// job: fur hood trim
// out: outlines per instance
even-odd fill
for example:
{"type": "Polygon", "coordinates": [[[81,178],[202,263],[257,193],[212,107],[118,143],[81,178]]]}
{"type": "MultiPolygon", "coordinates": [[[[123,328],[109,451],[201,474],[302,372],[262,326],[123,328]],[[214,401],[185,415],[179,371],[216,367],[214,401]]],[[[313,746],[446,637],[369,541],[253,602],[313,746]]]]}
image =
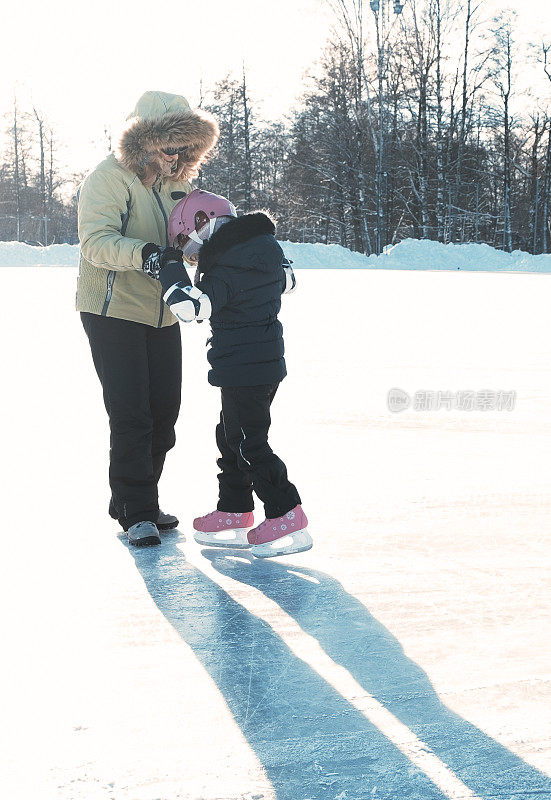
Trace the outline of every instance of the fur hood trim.
{"type": "Polygon", "coordinates": [[[117,155],[118,159],[124,167],[142,179],[145,175],[147,167],[159,149],[170,147],[186,147],[185,151],[178,156],[178,170],[171,178],[174,182],[193,178],[219,139],[219,128],[214,116],[202,110],[192,110],[184,105],[180,110],[171,110],[158,116],[135,116],[130,119],[128,126],[122,135],[117,155]]]}
{"type": "Polygon", "coordinates": [[[199,251],[198,269],[199,273],[206,273],[214,265],[218,258],[233,247],[244,243],[260,235],[275,235],[276,229],[275,222],[268,212],[262,211],[255,211],[230,220],[216,231],[201,247],[199,251]]]}

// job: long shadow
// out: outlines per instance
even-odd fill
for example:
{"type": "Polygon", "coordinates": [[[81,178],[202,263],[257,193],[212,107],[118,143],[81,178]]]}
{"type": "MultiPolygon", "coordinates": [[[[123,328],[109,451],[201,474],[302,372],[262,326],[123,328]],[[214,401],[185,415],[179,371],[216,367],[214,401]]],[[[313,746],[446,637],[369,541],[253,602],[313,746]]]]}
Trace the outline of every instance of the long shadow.
{"type": "MultiPolygon", "coordinates": [[[[250,613],[203,573],[188,562],[178,546],[178,535],[165,536],[161,547],[144,549],[129,548],[151,596],[168,621],[191,648],[218,687],[238,725],[263,766],[278,800],[445,800],[443,793],[358,711],[289,649],[267,623],[250,613]]],[[[237,569],[234,563],[217,558],[214,562],[220,570],[253,584],[268,582],[270,573],[283,578],[282,590],[284,594],[291,590],[283,571],[265,566],[253,576],[254,570],[237,569]]],[[[297,578],[296,589],[299,595],[288,599],[294,607],[311,604],[312,586],[297,578]]],[[[215,752],[217,732],[214,728],[210,741],[204,744],[215,752]]]]}
{"type": "MultiPolygon", "coordinates": [[[[211,549],[202,551],[218,572],[257,589],[274,601],[299,624],[304,631],[316,638],[327,654],[346,669],[365,690],[372,695],[408,727],[477,795],[485,800],[526,800],[535,796],[542,800],[551,800],[551,778],[528,764],[475,726],[452,711],[441,702],[427,676],[419,666],[407,658],[398,640],[377,620],[372,616],[358,599],[346,592],[340,583],[326,574],[300,566],[296,567],[276,562],[259,562],[241,552],[211,549]]],[[[400,794],[390,795],[404,800],[418,796],[406,777],[400,794]]],[[[346,797],[356,797],[353,792],[346,797]]]]}

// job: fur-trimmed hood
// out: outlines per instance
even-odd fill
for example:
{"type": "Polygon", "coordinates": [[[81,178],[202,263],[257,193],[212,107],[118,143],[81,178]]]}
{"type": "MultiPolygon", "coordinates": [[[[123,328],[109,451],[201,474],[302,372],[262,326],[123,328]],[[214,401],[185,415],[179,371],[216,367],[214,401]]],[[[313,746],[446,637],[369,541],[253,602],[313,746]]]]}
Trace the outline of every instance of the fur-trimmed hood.
{"type": "Polygon", "coordinates": [[[219,127],[214,117],[207,112],[198,109],[193,111],[184,97],[161,92],[147,91],[139,100],[134,110],[128,118],[128,125],[121,136],[117,158],[126,169],[143,178],[150,163],[159,149],[167,147],[186,147],[185,151],[178,156],[178,170],[170,179],[180,181],[193,178],[201,164],[216,144],[219,137],[219,127]]]}
{"type": "Polygon", "coordinates": [[[269,271],[279,268],[282,262],[283,252],[275,239],[276,226],[274,221],[268,213],[258,210],[230,220],[215,232],[199,249],[198,273],[207,273],[214,265],[229,266],[244,269],[252,268],[269,271]],[[261,236],[258,243],[250,241],[261,236]],[[242,247],[251,242],[250,246],[242,247]]]}

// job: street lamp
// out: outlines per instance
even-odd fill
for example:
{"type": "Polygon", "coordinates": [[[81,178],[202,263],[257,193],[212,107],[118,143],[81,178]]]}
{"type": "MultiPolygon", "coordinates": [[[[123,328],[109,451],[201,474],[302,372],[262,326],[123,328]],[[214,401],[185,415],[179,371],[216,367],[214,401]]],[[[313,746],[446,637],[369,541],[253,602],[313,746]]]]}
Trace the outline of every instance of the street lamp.
{"type": "MultiPolygon", "coordinates": [[[[374,15],[376,28],[378,59],[378,93],[379,115],[377,172],[376,186],[377,190],[377,219],[376,248],[377,254],[381,253],[385,243],[384,226],[383,187],[384,143],[384,136],[383,132],[384,124],[383,104],[384,100],[383,84],[386,73],[386,61],[388,37],[394,23],[388,24],[390,0],[370,0],[370,6],[374,15]]],[[[393,10],[396,17],[402,13],[406,0],[392,0],[393,10]]]]}

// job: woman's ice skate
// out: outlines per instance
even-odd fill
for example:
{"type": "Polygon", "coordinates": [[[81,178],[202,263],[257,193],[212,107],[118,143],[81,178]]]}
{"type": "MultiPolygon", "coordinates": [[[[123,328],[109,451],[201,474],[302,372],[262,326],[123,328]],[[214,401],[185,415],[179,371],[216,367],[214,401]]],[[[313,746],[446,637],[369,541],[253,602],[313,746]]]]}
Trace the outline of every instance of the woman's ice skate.
{"type": "Polygon", "coordinates": [[[298,505],[283,516],[272,519],[267,519],[254,529],[250,530],[247,536],[248,541],[251,546],[251,553],[258,558],[266,558],[297,553],[309,550],[314,545],[307,529],[308,520],[300,505],[298,505]]]}
{"type": "Polygon", "coordinates": [[[216,510],[204,516],[194,519],[193,526],[196,532],[194,536],[195,541],[202,545],[237,548],[247,548],[251,546],[247,539],[247,532],[254,524],[254,517],[252,512],[226,512],[216,510]]]}

